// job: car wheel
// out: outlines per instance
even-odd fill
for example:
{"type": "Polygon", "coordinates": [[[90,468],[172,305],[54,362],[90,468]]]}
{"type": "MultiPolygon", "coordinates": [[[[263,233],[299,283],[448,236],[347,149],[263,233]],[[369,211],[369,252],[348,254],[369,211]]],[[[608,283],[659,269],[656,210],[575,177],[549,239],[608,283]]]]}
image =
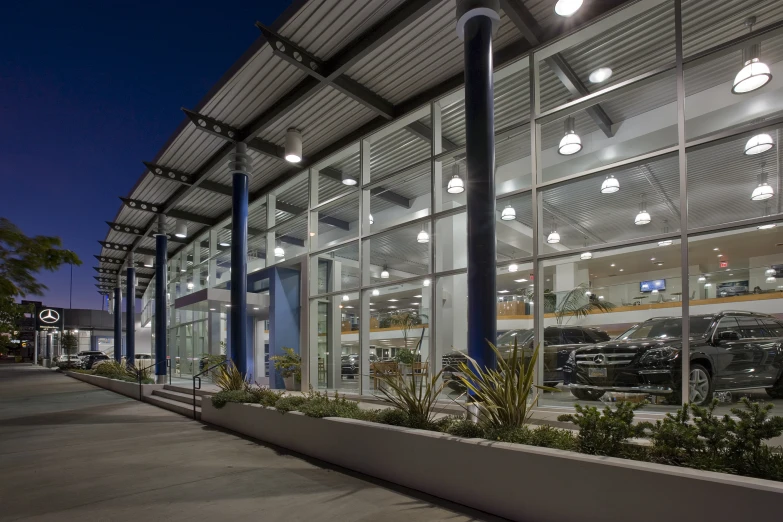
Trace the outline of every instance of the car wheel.
{"type": "Polygon", "coordinates": [[[689,402],[699,405],[705,405],[711,401],[713,393],[711,376],[706,368],[698,364],[693,364],[690,369],[689,382],[689,402]]]}
{"type": "Polygon", "coordinates": [[[766,388],[765,390],[769,397],[775,399],[783,399],[783,388],[766,388]]]}
{"type": "Polygon", "coordinates": [[[604,392],[599,390],[573,389],[572,388],[571,392],[577,399],[582,400],[596,401],[600,399],[601,396],[603,396],[604,392]]]}

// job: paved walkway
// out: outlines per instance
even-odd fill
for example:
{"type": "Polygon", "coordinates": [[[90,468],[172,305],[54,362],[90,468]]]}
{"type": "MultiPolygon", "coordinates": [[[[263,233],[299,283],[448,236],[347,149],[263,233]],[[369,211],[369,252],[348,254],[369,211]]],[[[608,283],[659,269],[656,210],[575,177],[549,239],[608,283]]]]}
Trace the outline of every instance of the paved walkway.
{"type": "Polygon", "coordinates": [[[54,372],[25,365],[0,365],[0,521],[20,520],[95,521],[179,521],[210,520],[309,521],[457,521],[498,519],[363,476],[294,456],[90,385],[54,372]]]}

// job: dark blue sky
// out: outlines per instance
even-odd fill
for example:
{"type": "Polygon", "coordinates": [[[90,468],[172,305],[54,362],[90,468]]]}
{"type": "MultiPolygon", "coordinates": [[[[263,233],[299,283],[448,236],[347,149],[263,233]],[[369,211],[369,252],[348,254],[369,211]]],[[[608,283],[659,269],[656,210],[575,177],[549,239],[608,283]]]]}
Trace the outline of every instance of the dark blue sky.
{"type": "MultiPolygon", "coordinates": [[[[1,215],[16,223],[29,235],[43,234],[61,236],[65,247],[77,252],[84,264],[73,269],[73,308],[101,308],[101,299],[95,288],[95,257],[107,230],[105,222],[114,219],[120,203],[118,196],[127,194],[143,171],[142,160],[152,160],[184,117],[179,107],[193,108],[259,35],[255,20],[270,24],[291,4],[290,0],[230,0],[223,2],[196,0],[121,1],[102,0],[75,2],[29,0],[9,3],[3,8],[0,35],[0,175],[3,187],[1,215]]],[[[41,279],[50,289],[40,300],[52,306],[69,306],[69,267],[54,273],[43,273],[41,279]]]]}

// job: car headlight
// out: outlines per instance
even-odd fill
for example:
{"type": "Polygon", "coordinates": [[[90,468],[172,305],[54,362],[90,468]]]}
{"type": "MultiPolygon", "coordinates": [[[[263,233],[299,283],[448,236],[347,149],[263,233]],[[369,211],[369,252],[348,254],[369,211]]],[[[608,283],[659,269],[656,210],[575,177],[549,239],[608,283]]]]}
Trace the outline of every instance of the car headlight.
{"type": "Polygon", "coordinates": [[[647,364],[665,362],[675,359],[680,354],[680,349],[675,347],[667,346],[666,347],[654,348],[646,351],[640,360],[640,364],[647,364]]]}

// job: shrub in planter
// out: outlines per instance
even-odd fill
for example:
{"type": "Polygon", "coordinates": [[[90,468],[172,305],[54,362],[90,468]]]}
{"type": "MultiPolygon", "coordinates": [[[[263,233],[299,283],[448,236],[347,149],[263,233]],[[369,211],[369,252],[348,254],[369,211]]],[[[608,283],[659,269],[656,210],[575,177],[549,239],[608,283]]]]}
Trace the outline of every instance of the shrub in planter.
{"type": "Polygon", "coordinates": [[[383,409],[378,412],[377,422],[389,425],[408,427],[408,414],[401,409],[395,408],[386,408],[388,409],[383,409]]]}
{"type": "Polygon", "coordinates": [[[284,413],[292,411],[296,411],[307,401],[306,397],[300,396],[286,396],[280,398],[275,404],[274,406],[279,412],[284,413]]]}
{"type": "Polygon", "coordinates": [[[336,391],[333,399],[330,399],[326,393],[312,392],[306,397],[306,401],[296,409],[308,416],[317,418],[330,417],[355,418],[359,417],[360,408],[357,402],[348,400],[344,397],[341,397],[336,391]]]}
{"type": "Polygon", "coordinates": [[[241,372],[233,362],[229,360],[227,363],[215,369],[216,374],[214,378],[214,383],[223,391],[233,391],[246,390],[250,384],[247,381],[247,376],[241,372]]]}
{"type": "Polygon", "coordinates": [[[468,419],[460,419],[453,422],[446,431],[449,434],[464,438],[485,438],[484,431],[479,425],[468,419]]]}
{"type": "Polygon", "coordinates": [[[224,407],[226,403],[230,402],[243,403],[254,403],[261,404],[265,406],[274,406],[277,401],[282,397],[282,392],[278,392],[262,387],[248,387],[247,389],[241,390],[228,390],[219,392],[211,397],[212,403],[218,409],[224,407]]]}
{"type": "Polygon", "coordinates": [[[442,370],[428,379],[426,374],[407,377],[399,374],[378,376],[384,385],[380,389],[384,400],[403,412],[407,418],[407,426],[412,428],[427,429],[432,422],[436,403],[445,385],[441,378],[442,370]]]}
{"type": "Polygon", "coordinates": [[[585,407],[575,404],[576,414],[561,415],[557,418],[562,422],[572,422],[580,428],[577,438],[577,447],[580,452],[588,454],[619,457],[625,456],[628,448],[628,439],[645,436],[645,424],[633,425],[634,411],[640,408],[644,404],[619,403],[615,411],[607,406],[602,413],[595,407],[585,407]]]}

